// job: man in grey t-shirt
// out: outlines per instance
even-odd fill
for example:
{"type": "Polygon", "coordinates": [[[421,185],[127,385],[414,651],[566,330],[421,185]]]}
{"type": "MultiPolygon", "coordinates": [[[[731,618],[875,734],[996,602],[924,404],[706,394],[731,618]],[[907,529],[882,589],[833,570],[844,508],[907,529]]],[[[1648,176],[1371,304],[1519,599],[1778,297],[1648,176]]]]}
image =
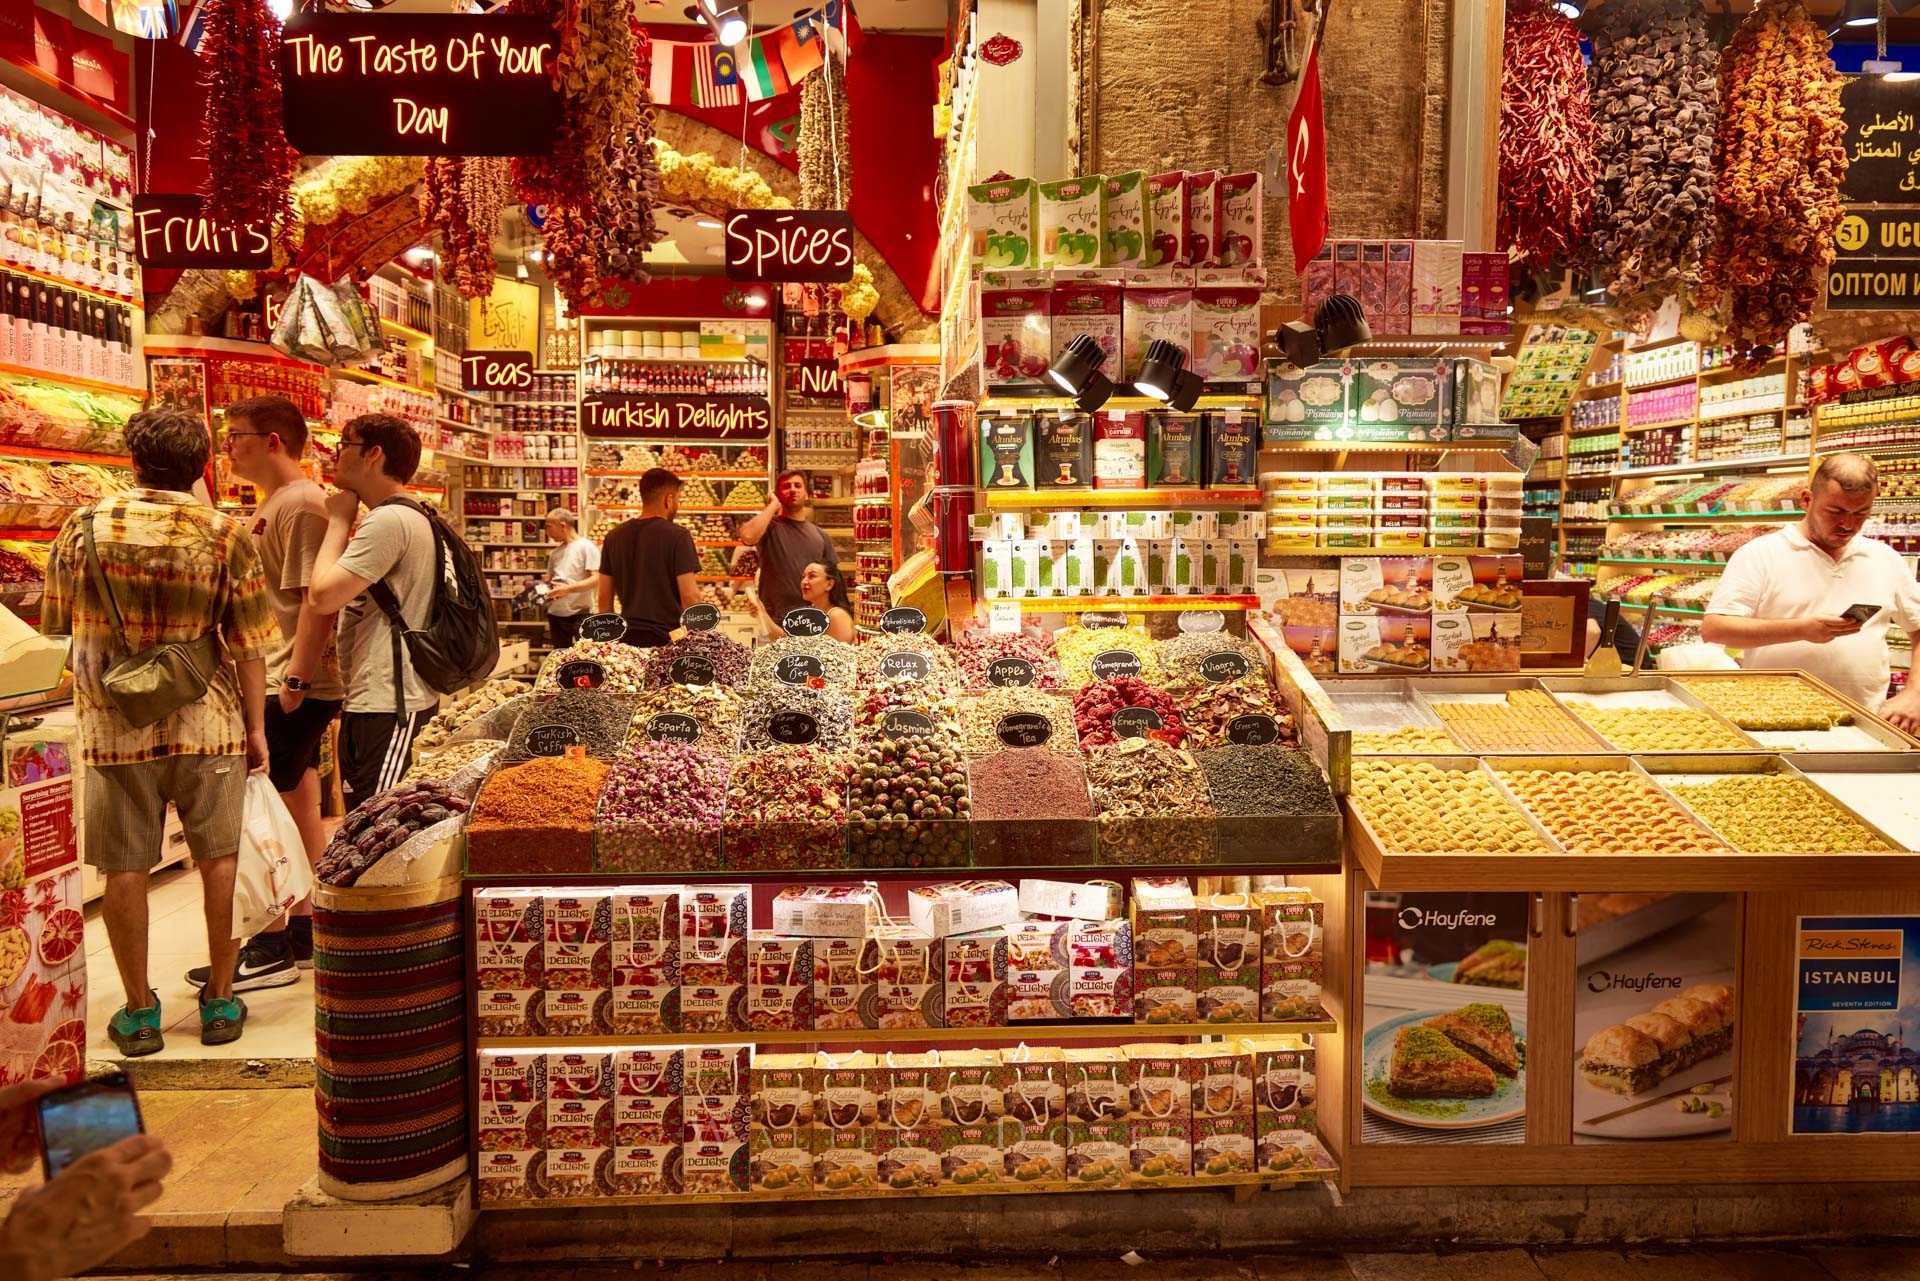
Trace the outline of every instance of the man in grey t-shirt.
{"type": "Polygon", "coordinates": [[[756,548],[760,561],[758,596],[771,627],[778,629],[788,611],[808,604],[799,586],[807,564],[817,562],[829,567],[837,566],[837,553],[830,536],[802,516],[809,506],[805,473],[789,469],[776,478],[773,495],[766,507],[743,525],[738,536],[742,544],[756,548]]]}
{"type": "Polygon", "coordinates": [[[351,419],[343,429],[335,480],[342,489],[327,500],[329,524],[308,589],[309,602],[320,611],[340,611],[339,650],[347,679],[339,749],[344,797],[348,810],[396,784],[410,762],[413,738],[437,710],[437,696],[420,678],[400,645],[398,671],[392,625],[367,591],[374,582],[386,581],[409,628],[425,625],[431,608],[436,564],[433,528],[426,517],[400,499],[418,467],[421,441],[412,426],[392,415],[368,414],[351,419]],[[355,525],[361,503],[369,509],[355,525]]]}

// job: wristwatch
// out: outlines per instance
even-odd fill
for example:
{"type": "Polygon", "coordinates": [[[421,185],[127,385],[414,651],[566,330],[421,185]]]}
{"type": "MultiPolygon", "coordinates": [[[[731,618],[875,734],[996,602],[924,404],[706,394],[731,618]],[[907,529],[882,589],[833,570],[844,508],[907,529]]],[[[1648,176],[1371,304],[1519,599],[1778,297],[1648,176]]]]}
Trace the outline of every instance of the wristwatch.
{"type": "Polygon", "coordinates": [[[283,687],[297,692],[310,691],[312,687],[312,682],[291,674],[283,677],[283,687]]]}

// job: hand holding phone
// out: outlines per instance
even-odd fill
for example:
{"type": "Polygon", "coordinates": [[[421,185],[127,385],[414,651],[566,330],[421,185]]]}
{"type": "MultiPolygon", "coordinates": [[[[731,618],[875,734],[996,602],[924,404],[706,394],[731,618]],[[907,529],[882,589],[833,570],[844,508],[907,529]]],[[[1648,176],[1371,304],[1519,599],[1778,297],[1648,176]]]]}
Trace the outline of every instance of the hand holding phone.
{"type": "Polygon", "coordinates": [[[49,1182],[84,1156],[145,1132],[143,1120],[132,1084],[124,1072],[117,1072],[44,1095],[38,1102],[43,1167],[49,1182]]]}
{"type": "Polygon", "coordinates": [[[1862,625],[1868,622],[1882,610],[1881,606],[1865,603],[1856,603],[1844,610],[1840,616],[1862,625]]]}

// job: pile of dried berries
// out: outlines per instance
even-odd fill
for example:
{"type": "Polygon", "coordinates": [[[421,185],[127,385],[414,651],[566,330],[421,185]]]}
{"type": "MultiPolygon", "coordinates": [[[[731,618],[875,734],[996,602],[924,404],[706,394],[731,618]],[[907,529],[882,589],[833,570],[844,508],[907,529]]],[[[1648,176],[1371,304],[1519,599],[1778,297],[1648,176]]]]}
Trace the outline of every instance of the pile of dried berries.
{"type": "Polygon", "coordinates": [[[1073,716],[1082,748],[1104,747],[1125,738],[1145,736],[1177,747],[1185,742],[1187,730],[1178,706],[1166,692],[1136,677],[1121,677],[1089,684],[1073,697],[1073,716]]]}
{"type": "Polygon", "coordinates": [[[686,743],[641,739],[613,764],[599,798],[596,820],[596,866],[607,871],[710,870],[721,866],[721,838],[730,771],[725,757],[686,743]]]}
{"type": "Polygon", "coordinates": [[[737,762],[728,785],[725,848],[729,868],[745,870],[800,870],[845,865],[846,806],[846,765],[841,759],[816,747],[799,747],[743,758],[737,762]]]}

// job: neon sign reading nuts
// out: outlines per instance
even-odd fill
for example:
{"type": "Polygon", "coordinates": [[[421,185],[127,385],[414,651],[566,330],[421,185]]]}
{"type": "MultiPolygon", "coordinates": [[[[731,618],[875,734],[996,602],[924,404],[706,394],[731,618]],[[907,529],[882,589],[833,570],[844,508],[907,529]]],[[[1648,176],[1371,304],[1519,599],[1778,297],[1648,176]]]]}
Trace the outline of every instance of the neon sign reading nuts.
{"type": "Polygon", "coordinates": [[[309,154],[468,156],[537,154],[549,151],[559,111],[550,73],[559,43],[551,26],[538,17],[514,14],[464,15],[374,15],[311,13],[298,15],[287,24],[280,55],[286,132],[297,150],[309,154]]]}
{"type": "Polygon", "coordinates": [[[851,279],[855,256],[855,232],[851,215],[844,211],[741,210],[730,213],[725,224],[725,259],[728,278],[739,281],[843,283],[851,279]]]}

